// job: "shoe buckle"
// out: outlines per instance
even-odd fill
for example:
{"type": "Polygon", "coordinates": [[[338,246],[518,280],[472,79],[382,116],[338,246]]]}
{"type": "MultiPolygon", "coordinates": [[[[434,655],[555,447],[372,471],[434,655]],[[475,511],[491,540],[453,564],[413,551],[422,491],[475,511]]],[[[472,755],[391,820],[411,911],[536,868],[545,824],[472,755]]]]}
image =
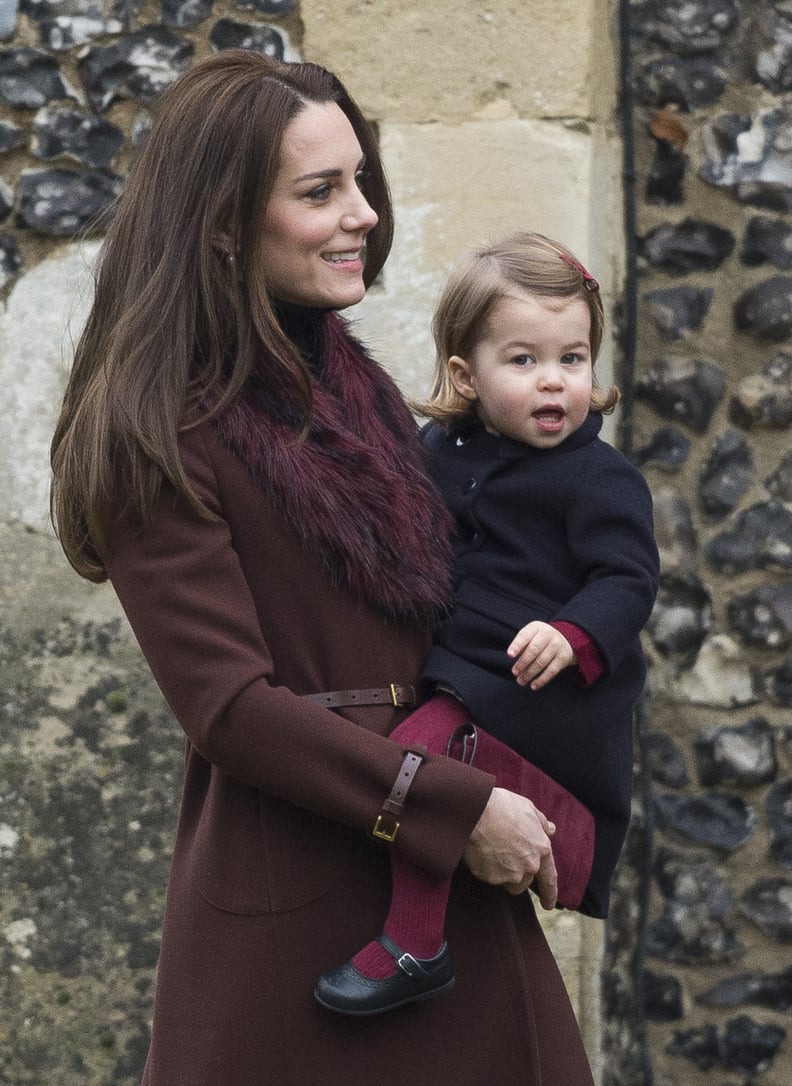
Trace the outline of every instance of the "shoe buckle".
{"type": "Polygon", "coordinates": [[[423,971],[414,957],[406,951],[395,961],[399,969],[412,979],[413,979],[423,971]]]}

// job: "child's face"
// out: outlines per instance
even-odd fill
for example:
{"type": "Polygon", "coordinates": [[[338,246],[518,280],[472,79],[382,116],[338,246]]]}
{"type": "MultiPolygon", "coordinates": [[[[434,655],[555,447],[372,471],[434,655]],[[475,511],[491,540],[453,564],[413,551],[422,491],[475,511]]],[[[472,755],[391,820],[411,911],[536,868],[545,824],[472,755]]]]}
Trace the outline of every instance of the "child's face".
{"type": "Polygon", "coordinates": [[[454,355],[448,362],[450,377],[459,393],[472,402],[487,430],[539,448],[550,448],[559,444],[583,423],[589,412],[592,388],[592,363],[590,347],[590,314],[585,301],[546,298],[516,291],[498,303],[491,314],[485,335],[466,360],[454,355]]]}

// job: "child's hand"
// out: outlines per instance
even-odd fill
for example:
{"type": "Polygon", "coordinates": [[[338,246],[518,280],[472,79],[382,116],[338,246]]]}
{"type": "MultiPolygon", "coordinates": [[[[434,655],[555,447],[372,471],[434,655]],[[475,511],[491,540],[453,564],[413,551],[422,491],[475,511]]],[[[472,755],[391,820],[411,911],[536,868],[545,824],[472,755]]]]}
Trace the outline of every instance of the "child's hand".
{"type": "Polygon", "coordinates": [[[516,660],[511,670],[520,685],[530,685],[532,690],[538,690],[549,682],[564,669],[577,663],[576,655],[566,638],[555,628],[541,621],[533,621],[521,629],[507,649],[507,654],[516,660]]]}

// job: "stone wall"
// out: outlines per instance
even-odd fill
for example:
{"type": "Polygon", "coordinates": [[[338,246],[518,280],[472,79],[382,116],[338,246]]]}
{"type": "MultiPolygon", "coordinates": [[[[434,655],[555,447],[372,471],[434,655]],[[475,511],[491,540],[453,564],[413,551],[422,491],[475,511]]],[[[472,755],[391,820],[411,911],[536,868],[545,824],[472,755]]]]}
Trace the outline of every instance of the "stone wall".
{"type": "Polygon", "coordinates": [[[622,437],[652,485],[663,566],[662,588],[646,639],[652,662],[648,704],[639,719],[640,763],[637,815],[621,874],[617,909],[609,928],[604,1005],[610,1083],[759,1083],[778,1086],[792,1081],[792,1047],[788,1036],[792,1003],[792,766],[791,762],[792,590],[792,343],[792,146],[790,142],[792,5],[768,0],[638,0],[629,4],[632,128],[634,139],[638,345],[630,429],[622,437]]]}

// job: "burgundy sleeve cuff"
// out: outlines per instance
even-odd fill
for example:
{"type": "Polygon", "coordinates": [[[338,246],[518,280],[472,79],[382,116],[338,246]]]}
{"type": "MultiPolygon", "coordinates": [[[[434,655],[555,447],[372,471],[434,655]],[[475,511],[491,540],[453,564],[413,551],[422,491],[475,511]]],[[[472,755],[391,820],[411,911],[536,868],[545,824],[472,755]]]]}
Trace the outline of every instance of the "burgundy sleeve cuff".
{"type": "Polygon", "coordinates": [[[605,668],[604,662],[599,649],[596,644],[586,632],[575,624],[563,621],[548,623],[554,628],[558,630],[569,642],[577,657],[577,663],[575,679],[576,683],[582,687],[588,687],[598,680],[604,672],[605,668]]]}

